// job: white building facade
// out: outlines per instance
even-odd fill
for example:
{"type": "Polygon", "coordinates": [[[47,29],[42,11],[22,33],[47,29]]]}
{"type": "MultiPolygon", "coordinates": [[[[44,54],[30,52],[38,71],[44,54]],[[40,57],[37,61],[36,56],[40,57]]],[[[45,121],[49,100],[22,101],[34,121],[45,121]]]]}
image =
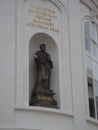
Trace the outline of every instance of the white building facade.
{"type": "Polygon", "coordinates": [[[84,130],[98,130],[98,64],[98,0],[0,0],[0,130],[84,130]],[[51,56],[54,66],[52,71],[51,80],[51,88],[55,93],[54,97],[57,102],[57,109],[50,108],[44,107],[31,106],[29,105],[31,94],[35,84],[35,74],[34,53],[38,50],[41,43],[45,43],[47,52],[49,52],[51,56]]]}

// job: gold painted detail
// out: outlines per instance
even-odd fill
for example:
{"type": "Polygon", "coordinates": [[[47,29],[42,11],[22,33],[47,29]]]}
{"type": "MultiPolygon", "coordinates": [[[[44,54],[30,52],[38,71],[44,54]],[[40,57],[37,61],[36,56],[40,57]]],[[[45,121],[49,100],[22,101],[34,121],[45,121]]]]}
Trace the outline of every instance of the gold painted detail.
{"type": "Polygon", "coordinates": [[[57,18],[57,15],[56,15],[49,13],[38,10],[28,9],[29,14],[30,13],[33,13],[42,15],[47,16],[51,18],[57,18]]]}
{"type": "Polygon", "coordinates": [[[47,30],[48,30],[48,26],[44,26],[39,24],[33,23],[27,23],[27,26],[29,26],[42,29],[47,30]]]}
{"type": "Polygon", "coordinates": [[[50,26],[54,26],[54,24],[49,22],[42,21],[35,19],[31,22],[42,24],[50,26]]]}
{"type": "Polygon", "coordinates": [[[26,26],[37,28],[47,30],[58,33],[61,31],[56,27],[55,26],[55,22],[57,19],[58,18],[54,9],[44,8],[40,6],[33,5],[32,4],[28,10],[27,9],[28,12],[33,14],[32,21],[26,23],[26,26]]]}
{"type": "Polygon", "coordinates": [[[48,8],[44,8],[40,6],[32,5],[31,4],[31,8],[36,9],[42,11],[44,11],[50,13],[55,14],[55,10],[50,9],[48,8]]]}
{"type": "Polygon", "coordinates": [[[52,97],[44,96],[37,96],[38,100],[44,101],[53,102],[53,98],[52,97]]]}
{"type": "Polygon", "coordinates": [[[32,23],[27,23],[27,26],[29,26],[42,29],[46,30],[50,30],[50,31],[59,33],[59,29],[52,27],[44,26],[40,24],[32,23]]]}
{"type": "Polygon", "coordinates": [[[45,20],[46,21],[50,21],[48,22],[52,21],[52,19],[48,17],[39,15],[36,15],[36,19],[45,20]]]}

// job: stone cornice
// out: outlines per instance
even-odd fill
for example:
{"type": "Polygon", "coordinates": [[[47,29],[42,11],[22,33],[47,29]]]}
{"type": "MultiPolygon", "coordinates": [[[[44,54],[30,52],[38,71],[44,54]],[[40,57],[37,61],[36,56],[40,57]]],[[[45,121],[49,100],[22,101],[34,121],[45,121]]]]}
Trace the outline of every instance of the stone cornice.
{"type": "Polygon", "coordinates": [[[98,0],[79,0],[86,5],[90,10],[94,11],[97,16],[98,16],[98,0]]]}

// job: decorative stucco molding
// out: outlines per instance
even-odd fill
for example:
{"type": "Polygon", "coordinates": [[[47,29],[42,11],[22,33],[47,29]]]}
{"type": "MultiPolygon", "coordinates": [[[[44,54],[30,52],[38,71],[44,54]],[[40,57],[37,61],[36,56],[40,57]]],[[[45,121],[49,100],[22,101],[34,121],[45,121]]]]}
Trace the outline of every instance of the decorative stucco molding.
{"type": "Polygon", "coordinates": [[[98,0],[79,0],[86,5],[90,10],[94,11],[97,16],[98,16],[98,0]]]}

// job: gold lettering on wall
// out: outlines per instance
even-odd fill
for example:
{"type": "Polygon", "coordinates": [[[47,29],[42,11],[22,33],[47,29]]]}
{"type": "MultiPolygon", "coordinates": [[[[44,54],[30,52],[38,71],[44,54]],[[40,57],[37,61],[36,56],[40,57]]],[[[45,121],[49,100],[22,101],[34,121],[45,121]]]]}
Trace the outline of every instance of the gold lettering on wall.
{"type": "Polygon", "coordinates": [[[55,10],[50,9],[48,8],[44,8],[39,6],[33,5],[31,5],[31,8],[36,9],[42,11],[44,11],[50,13],[55,14],[55,10]]]}
{"type": "Polygon", "coordinates": [[[60,32],[58,28],[55,27],[54,19],[55,20],[57,20],[58,17],[57,16],[55,10],[47,8],[44,8],[40,6],[32,5],[31,5],[28,10],[29,13],[33,14],[33,18],[32,21],[26,23],[26,25],[31,27],[38,28],[42,29],[47,30],[58,33],[60,32]]]}

